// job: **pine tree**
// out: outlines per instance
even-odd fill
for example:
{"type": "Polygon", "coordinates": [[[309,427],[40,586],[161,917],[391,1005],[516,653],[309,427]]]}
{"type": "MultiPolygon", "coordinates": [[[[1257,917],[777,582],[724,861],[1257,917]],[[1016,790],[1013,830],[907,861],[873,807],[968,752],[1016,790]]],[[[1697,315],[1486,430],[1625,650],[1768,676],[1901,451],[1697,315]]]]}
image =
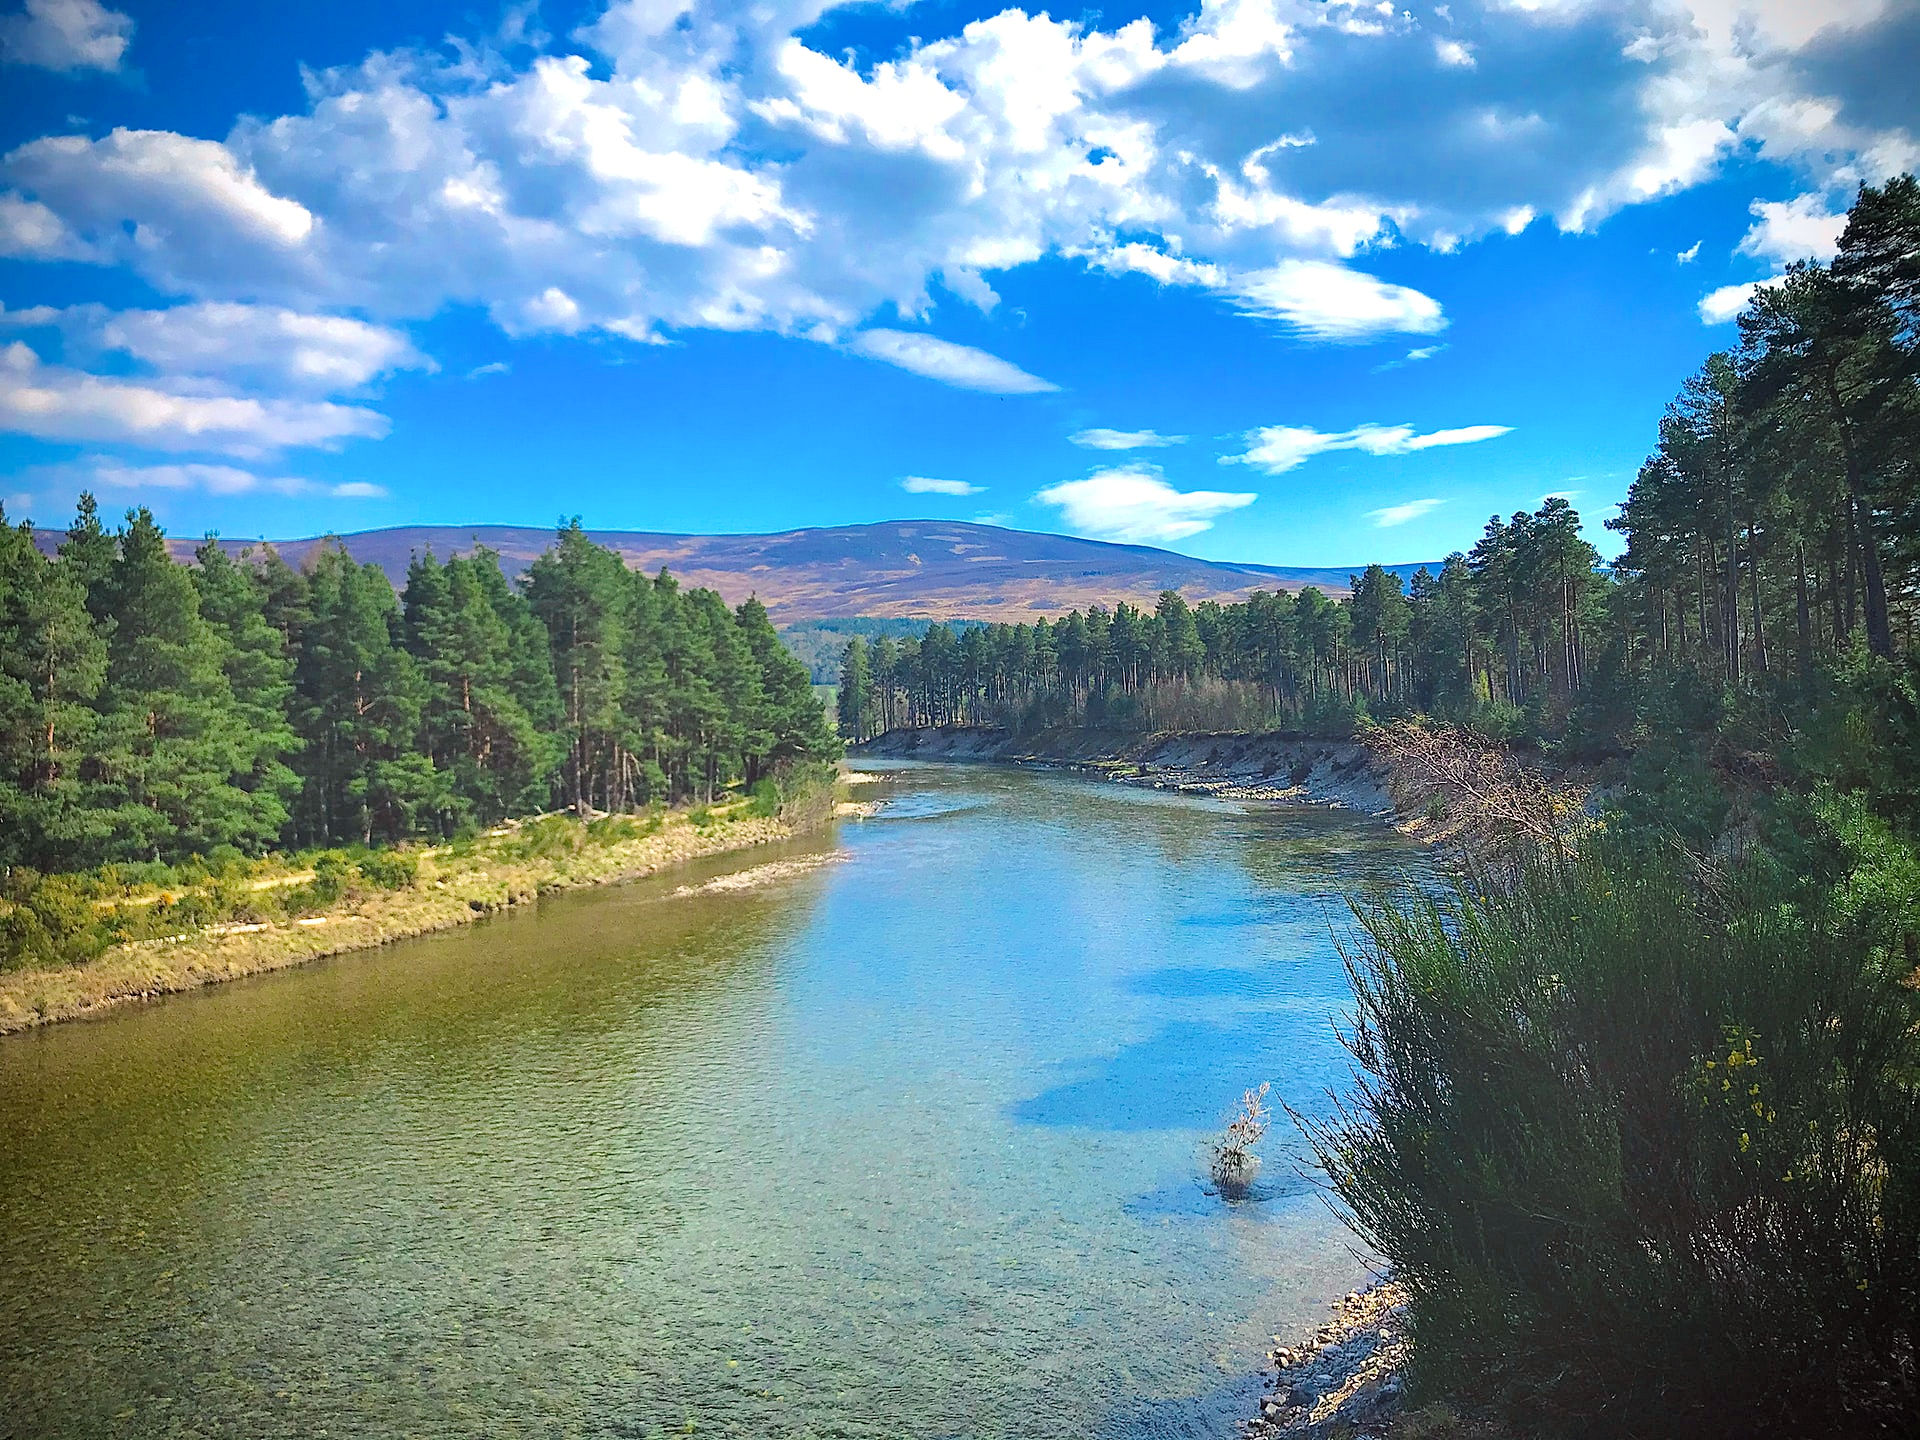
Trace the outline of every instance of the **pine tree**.
{"type": "Polygon", "coordinates": [[[310,617],[296,670],[295,720],[305,744],[300,766],[304,783],[298,815],[298,833],[310,842],[393,840],[415,832],[424,816],[441,813],[443,784],[429,757],[419,747],[425,687],[416,664],[399,642],[403,621],[390,583],[378,566],[356,564],[337,541],[329,541],[316,552],[309,580],[310,617]]]}
{"type": "Polygon", "coordinates": [[[843,654],[839,675],[836,705],[841,736],[856,742],[863,741],[873,733],[873,678],[869,667],[868,648],[863,638],[856,634],[849,641],[843,654]]]}
{"type": "Polygon", "coordinates": [[[173,858],[229,845],[258,852],[274,842],[286,815],[278,794],[247,789],[261,756],[226,674],[227,644],[201,614],[195,582],[167,551],[163,532],[145,508],[129,512],[127,528],[118,536],[118,555],[96,592],[110,621],[106,682],[100,696],[101,721],[90,762],[88,790],[102,830],[97,861],[124,858],[173,858]]]}
{"type": "Polygon", "coordinates": [[[609,798],[617,777],[625,680],[624,665],[631,606],[628,573],[617,555],[592,543],[576,518],[560,526],[555,546],[537,558],[529,570],[527,602],[547,632],[567,743],[563,780],[567,802],[583,815],[592,807],[594,797],[609,798]]]}
{"type": "Polygon", "coordinates": [[[97,719],[90,705],[106,674],[106,647],[85,604],[85,588],[67,560],[51,563],[36,548],[30,523],[9,524],[0,508],[0,865],[73,863],[90,851],[90,829],[78,787],[81,767],[97,719]]]}
{"type": "Polygon", "coordinates": [[[267,593],[247,553],[237,565],[211,535],[196,551],[196,568],[192,573],[202,616],[224,645],[223,669],[242,721],[242,738],[251,755],[240,785],[258,798],[263,821],[270,821],[275,836],[284,829],[301,782],[286,761],[300,746],[289,717],[293,670],[283,635],[266,620],[267,593]]]}

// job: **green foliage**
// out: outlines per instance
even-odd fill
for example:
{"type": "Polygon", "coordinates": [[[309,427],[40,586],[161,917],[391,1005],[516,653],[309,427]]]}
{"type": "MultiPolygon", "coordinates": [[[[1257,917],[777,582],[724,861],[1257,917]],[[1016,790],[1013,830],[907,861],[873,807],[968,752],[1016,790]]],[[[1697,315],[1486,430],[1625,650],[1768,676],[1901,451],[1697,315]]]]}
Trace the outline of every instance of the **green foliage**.
{"type": "Polygon", "coordinates": [[[1714,876],[1670,846],[1615,836],[1536,863],[1509,893],[1468,887],[1449,898],[1359,909],[1363,938],[1350,961],[1360,1008],[1350,1044],[1361,1071],[1356,1099],[1313,1137],[1357,1230],[1389,1261],[1413,1295],[1416,1378],[1424,1389],[1495,1409],[1526,1432],[1621,1435],[1868,1434],[1920,1424],[1912,1390],[1884,1382],[1903,1365],[1920,1301],[1920,1007],[1885,937],[1913,919],[1915,857],[1856,809],[1827,798],[1809,811],[1855,885],[1831,900],[1815,885],[1782,888],[1778,862],[1761,858],[1714,876]]]}
{"type": "Polygon", "coordinates": [[[398,890],[412,887],[417,882],[419,866],[417,857],[401,851],[375,851],[360,858],[355,865],[360,876],[375,887],[385,890],[398,890]]]}
{"type": "Polygon", "coordinates": [[[109,943],[97,923],[96,906],[77,881],[67,876],[40,876],[24,866],[11,871],[6,888],[6,909],[0,913],[0,970],[82,963],[96,956],[109,943]]]}

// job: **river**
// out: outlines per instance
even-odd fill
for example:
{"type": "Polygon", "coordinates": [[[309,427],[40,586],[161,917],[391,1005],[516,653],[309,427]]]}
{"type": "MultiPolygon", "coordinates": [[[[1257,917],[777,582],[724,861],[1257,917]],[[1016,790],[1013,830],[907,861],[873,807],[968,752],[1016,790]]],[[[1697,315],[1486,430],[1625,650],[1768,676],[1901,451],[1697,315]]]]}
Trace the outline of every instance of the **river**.
{"type": "Polygon", "coordinates": [[[1276,1126],[1262,1184],[1248,1201],[1227,1205],[1205,1188],[1205,1144],[1242,1088],[1271,1079],[1277,1097],[1313,1109],[1347,1073],[1331,1022],[1350,1002],[1334,940],[1348,891],[1422,881],[1423,858],[1386,829],[1328,812],[1261,810],[1023,770],[924,766],[891,771],[880,815],[779,851],[710,861],[630,886],[566,896],[464,929],[0,1041],[0,1433],[9,1436],[458,1436],[1227,1437],[1252,1409],[1269,1334],[1306,1326],[1363,1273],[1276,1126]],[[778,861],[768,884],[733,888],[725,876],[778,861]]]}

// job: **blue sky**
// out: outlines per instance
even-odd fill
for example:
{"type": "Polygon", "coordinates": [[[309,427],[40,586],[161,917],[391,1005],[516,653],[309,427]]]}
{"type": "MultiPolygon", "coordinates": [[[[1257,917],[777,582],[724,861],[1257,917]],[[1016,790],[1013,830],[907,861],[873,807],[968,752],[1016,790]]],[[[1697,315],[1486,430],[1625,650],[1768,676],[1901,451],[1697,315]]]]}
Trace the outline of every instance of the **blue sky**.
{"type": "Polygon", "coordinates": [[[407,523],[549,523],[564,512],[605,528],[753,531],[931,515],[1166,545],[1199,555],[1289,565],[1430,559],[1471,544],[1488,517],[1570,492],[1597,544],[1680,381],[1719,345],[1747,288],[1831,247],[1852,187],[1916,165],[1920,7],[1905,0],[1462,0],[1436,5],[1267,0],[1032,12],[958,3],[826,6],[819,0],[613,0],[613,4],[290,4],[0,0],[0,491],[10,517],[62,524],[84,486],[112,510],[147,503],[177,534],[290,535],[407,523]]]}

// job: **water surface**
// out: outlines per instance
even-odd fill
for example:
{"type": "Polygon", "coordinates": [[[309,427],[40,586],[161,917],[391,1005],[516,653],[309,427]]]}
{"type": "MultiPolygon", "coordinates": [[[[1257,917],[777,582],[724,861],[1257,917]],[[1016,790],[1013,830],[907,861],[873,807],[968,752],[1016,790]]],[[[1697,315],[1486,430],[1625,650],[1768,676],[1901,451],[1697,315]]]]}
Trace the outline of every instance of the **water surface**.
{"type": "Polygon", "coordinates": [[[1271,1143],[1266,1181],[1250,1202],[1226,1205],[1204,1187],[1204,1144],[1240,1090],[1261,1080],[1308,1107],[1346,1073],[1330,1021],[1349,1001],[1332,937],[1347,890],[1420,880],[1420,858],[1388,831],[1327,812],[1263,811],[1031,772],[908,766],[886,783],[884,813],[816,841],[701,865],[632,886],[562,897],[467,929],[0,1041],[0,1434],[12,1436],[473,1436],[1226,1437],[1249,1408],[1267,1335],[1307,1324],[1362,1273],[1321,1201],[1271,1143]],[[728,871],[839,851],[758,889],[698,888],[728,871]]]}

